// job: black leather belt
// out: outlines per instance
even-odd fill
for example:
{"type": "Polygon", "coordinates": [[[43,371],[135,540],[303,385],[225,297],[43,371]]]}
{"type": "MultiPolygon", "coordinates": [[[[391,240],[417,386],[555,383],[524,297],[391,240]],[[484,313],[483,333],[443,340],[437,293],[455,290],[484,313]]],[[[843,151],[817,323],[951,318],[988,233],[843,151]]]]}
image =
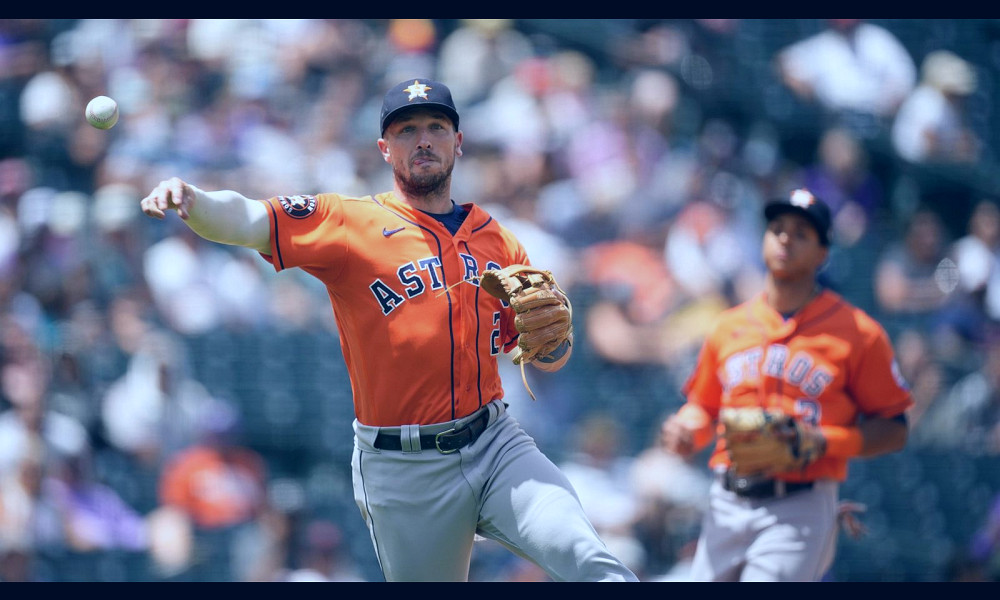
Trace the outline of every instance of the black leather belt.
{"type": "MultiPolygon", "coordinates": [[[[457,428],[453,428],[436,434],[426,434],[420,435],[420,448],[426,450],[434,449],[446,454],[452,453],[474,442],[485,430],[489,422],[490,410],[484,406],[476,418],[457,428]]],[[[389,433],[383,430],[378,433],[374,442],[375,447],[382,450],[402,451],[402,444],[400,435],[396,433],[389,433]]]]}
{"type": "Polygon", "coordinates": [[[814,482],[787,482],[782,480],[748,477],[739,477],[725,473],[720,478],[723,487],[728,491],[732,492],[741,497],[756,499],[766,499],[783,497],[795,492],[813,488],[814,482]]]}

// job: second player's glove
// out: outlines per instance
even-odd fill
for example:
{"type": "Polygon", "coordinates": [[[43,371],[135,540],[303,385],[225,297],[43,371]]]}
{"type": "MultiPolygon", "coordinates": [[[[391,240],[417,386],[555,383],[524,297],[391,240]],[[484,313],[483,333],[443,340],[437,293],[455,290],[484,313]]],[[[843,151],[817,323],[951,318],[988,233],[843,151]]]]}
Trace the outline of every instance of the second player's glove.
{"type": "Polygon", "coordinates": [[[720,410],[719,419],[723,427],[723,437],[732,468],[736,475],[743,476],[754,474],[774,474],[803,468],[817,459],[825,452],[825,439],[817,428],[809,426],[780,410],[755,407],[725,408],[720,410]]]}

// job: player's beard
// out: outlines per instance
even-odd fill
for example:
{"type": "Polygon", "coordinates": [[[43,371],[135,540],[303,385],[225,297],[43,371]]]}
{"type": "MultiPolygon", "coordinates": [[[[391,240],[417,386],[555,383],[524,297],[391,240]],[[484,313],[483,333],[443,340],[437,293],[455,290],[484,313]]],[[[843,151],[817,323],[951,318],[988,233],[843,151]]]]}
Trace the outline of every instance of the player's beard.
{"type": "Polygon", "coordinates": [[[438,172],[423,174],[418,174],[411,172],[394,171],[394,176],[400,188],[406,195],[415,197],[434,196],[449,190],[450,179],[455,163],[451,163],[438,172]]]}

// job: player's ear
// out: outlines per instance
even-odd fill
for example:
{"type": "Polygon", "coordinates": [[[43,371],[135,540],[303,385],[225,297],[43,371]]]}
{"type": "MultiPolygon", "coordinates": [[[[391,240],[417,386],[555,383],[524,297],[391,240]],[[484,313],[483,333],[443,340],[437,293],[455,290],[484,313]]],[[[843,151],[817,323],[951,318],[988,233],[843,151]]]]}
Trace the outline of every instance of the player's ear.
{"type": "Polygon", "coordinates": [[[830,250],[829,246],[823,246],[820,251],[818,261],[817,272],[820,272],[824,270],[829,266],[830,250]]]}
{"type": "Polygon", "coordinates": [[[461,148],[462,143],[463,139],[463,134],[461,130],[456,133],[456,156],[462,156],[463,152],[461,148]]]}
{"type": "Polygon", "coordinates": [[[383,157],[386,162],[390,162],[390,154],[388,145],[384,138],[377,139],[377,145],[383,157]]]}

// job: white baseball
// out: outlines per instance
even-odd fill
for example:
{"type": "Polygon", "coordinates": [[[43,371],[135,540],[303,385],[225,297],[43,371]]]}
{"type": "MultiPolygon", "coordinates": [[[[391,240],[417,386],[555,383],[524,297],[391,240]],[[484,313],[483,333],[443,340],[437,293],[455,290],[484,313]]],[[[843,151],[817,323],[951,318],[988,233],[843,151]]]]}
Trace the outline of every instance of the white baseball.
{"type": "Polygon", "coordinates": [[[119,116],[118,106],[115,100],[106,96],[97,96],[90,101],[86,108],[85,115],[88,122],[96,128],[105,130],[111,128],[118,122],[119,116]]]}

